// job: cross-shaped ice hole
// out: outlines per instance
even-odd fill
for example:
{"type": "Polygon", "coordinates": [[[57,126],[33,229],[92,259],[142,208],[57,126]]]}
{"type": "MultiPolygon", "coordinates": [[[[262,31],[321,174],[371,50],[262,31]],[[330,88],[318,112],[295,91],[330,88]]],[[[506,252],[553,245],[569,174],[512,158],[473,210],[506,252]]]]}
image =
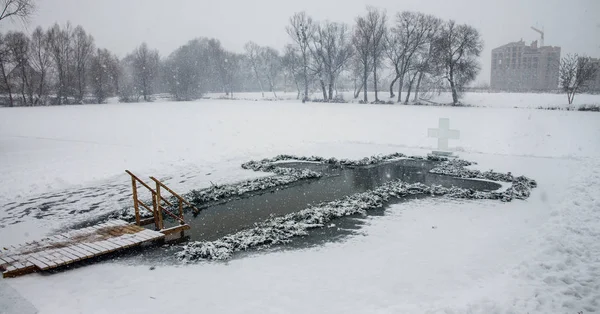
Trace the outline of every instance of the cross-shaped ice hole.
{"type": "Polygon", "coordinates": [[[461,133],[457,130],[453,130],[449,129],[449,118],[439,118],[439,126],[437,129],[431,128],[428,129],[428,137],[433,137],[438,139],[438,150],[443,151],[448,151],[448,139],[459,139],[461,133]]]}

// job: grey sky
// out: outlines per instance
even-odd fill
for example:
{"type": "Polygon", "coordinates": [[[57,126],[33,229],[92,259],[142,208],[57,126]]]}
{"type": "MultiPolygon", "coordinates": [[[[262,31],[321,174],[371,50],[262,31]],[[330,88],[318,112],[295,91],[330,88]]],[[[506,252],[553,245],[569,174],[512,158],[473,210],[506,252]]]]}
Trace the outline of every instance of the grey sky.
{"type": "MultiPolygon", "coordinates": [[[[161,0],[38,0],[38,12],[31,20],[29,30],[38,25],[47,27],[57,22],[62,24],[69,20],[75,25],[80,24],[95,37],[97,46],[107,48],[122,57],[144,41],[156,48],[165,56],[188,40],[201,36],[218,38],[227,49],[240,52],[245,42],[252,40],[261,45],[268,45],[281,49],[289,40],[284,28],[293,13],[303,10],[318,20],[342,21],[352,24],[355,16],[363,14],[367,4],[387,10],[389,17],[400,11],[410,10],[433,14],[439,17],[473,25],[480,31],[486,44],[482,58],[482,72],[478,78],[478,82],[489,82],[490,54],[491,49],[506,43],[522,39],[528,41],[537,39],[538,35],[529,28],[533,25],[543,26],[546,33],[545,40],[546,45],[562,46],[563,53],[575,52],[600,58],[600,0],[374,0],[311,0],[295,1],[273,0],[161,0]]],[[[14,25],[10,28],[23,28],[14,25]]]]}

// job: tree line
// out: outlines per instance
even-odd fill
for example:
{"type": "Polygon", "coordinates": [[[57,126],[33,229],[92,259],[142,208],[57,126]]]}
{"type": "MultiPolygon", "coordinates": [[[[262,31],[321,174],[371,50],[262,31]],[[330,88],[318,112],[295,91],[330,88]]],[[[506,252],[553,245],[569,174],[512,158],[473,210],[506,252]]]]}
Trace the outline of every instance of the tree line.
{"type": "Polygon", "coordinates": [[[480,69],[478,61],[483,45],[479,32],[471,26],[454,22],[417,12],[400,12],[389,18],[384,10],[368,7],[365,14],[355,18],[354,25],[330,21],[318,22],[304,12],[293,14],[286,29],[291,41],[282,51],[252,42],[245,43],[243,54],[225,50],[218,39],[198,38],[190,41],[165,57],[161,57],[158,51],[143,43],[121,60],[109,50],[95,47],[94,37],[79,26],[56,24],[46,30],[38,26],[31,34],[16,31],[0,34],[0,94],[5,95],[0,100],[10,106],[24,106],[94,102],[101,103],[117,95],[123,102],[150,101],[157,93],[168,93],[175,100],[192,100],[200,98],[207,92],[216,92],[231,96],[234,92],[251,91],[270,92],[277,98],[277,90],[295,89],[298,99],[308,100],[312,92],[318,92],[325,101],[335,101],[339,90],[353,89],[354,98],[362,97],[362,102],[369,102],[367,91],[374,91],[374,102],[381,102],[381,90],[389,90],[389,97],[398,102],[409,102],[412,94],[416,101],[420,92],[433,86],[446,86],[451,89],[454,103],[458,103],[461,89],[475,78],[480,69]]]}
{"type": "Polygon", "coordinates": [[[286,30],[292,40],[293,44],[286,46],[282,62],[287,75],[293,80],[304,100],[308,99],[310,86],[320,87],[324,100],[334,100],[334,87],[343,75],[354,83],[354,97],[358,98],[362,91],[362,102],[368,102],[368,89],[372,88],[376,102],[382,101],[379,96],[382,73],[388,72],[392,74],[388,82],[389,96],[399,102],[408,102],[412,92],[416,101],[423,86],[449,86],[452,92],[453,103],[457,105],[460,92],[467,84],[474,80],[480,69],[478,58],[483,48],[483,42],[479,33],[474,27],[464,24],[457,24],[454,20],[446,21],[434,16],[416,12],[405,11],[395,14],[391,21],[384,10],[368,7],[366,14],[356,17],[352,29],[348,24],[333,22],[316,22],[304,12],[297,13],[291,17],[286,30]],[[402,98],[402,92],[406,90],[406,97],[402,98]]]}

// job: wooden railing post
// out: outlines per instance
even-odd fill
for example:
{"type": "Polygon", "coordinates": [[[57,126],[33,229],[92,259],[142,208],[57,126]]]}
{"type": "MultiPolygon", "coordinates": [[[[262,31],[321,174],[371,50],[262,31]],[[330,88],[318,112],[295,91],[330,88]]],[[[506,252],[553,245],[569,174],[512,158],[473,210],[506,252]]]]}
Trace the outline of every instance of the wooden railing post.
{"type": "MultiPolygon", "coordinates": [[[[184,225],[185,224],[184,220],[183,205],[183,200],[181,199],[179,199],[179,214],[181,219],[180,224],[180,225],[184,225]]],[[[183,239],[184,235],[184,231],[183,229],[180,233],[180,235],[183,239]]]]}
{"type": "Polygon", "coordinates": [[[162,213],[161,203],[161,199],[160,186],[158,182],[156,182],[156,200],[157,206],[158,222],[159,230],[160,230],[164,229],[164,225],[162,213]]]}
{"type": "Polygon", "coordinates": [[[132,175],[131,179],[132,183],[133,196],[133,200],[135,212],[136,225],[140,226],[140,221],[141,221],[140,217],[138,201],[137,192],[137,186],[135,178],[132,175]]]}
{"type": "Polygon", "coordinates": [[[157,231],[161,231],[160,226],[158,219],[158,206],[156,197],[156,193],[152,193],[153,211],[153,216],[155,223],[155,228],[157,231]]]}

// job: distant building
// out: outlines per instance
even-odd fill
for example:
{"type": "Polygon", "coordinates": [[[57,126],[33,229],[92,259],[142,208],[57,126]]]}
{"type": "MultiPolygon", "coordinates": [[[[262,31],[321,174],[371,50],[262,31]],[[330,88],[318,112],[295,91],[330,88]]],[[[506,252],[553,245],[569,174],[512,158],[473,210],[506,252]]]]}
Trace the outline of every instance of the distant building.
{"type": "Polygon", "coordinates": [[[531,45],[527,45],[522,40],[501,46],[492,50],[491,79],[491,88],[495,90],[530,91],[557,90],[559,82],[559,70],[561,47],[546,46],[538,47],[537,41],[533,41],[531,45]]]}
{"type": "Polygon", "coordinates": [[[588,91],[595,92],[600,92],[600,58],[591,58],[592,63],[596,69],[596,74],[595,78],[586,83],[586,88],[588,91]]]}

